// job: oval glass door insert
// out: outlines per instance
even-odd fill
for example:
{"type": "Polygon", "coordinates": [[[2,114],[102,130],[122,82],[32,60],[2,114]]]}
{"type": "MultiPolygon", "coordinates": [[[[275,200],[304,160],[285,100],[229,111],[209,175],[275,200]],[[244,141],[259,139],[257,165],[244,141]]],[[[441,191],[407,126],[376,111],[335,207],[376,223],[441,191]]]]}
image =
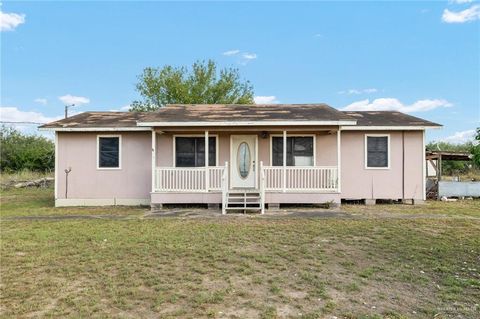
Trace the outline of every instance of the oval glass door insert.
{"type": "Polygon", "coordinates": [[[244,179],[249,175],[251,161],[250,150],[249,146],[246,142],[242,142],[239,146],[237,152],[237,163],[240,177],[244,179]]]}

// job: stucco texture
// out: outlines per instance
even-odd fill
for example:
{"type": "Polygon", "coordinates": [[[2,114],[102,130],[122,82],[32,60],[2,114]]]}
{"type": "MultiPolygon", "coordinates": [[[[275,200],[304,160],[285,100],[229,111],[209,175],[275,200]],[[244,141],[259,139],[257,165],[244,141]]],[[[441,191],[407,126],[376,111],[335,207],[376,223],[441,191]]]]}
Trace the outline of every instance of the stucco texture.
{"type": "Polygon", "coordinates": [[[423,199],[423,172],[422,168],[423,162],[423,136],[422,131],[387,131],[383,132],[379,131],[342,131],[341,136],[341,188],[342,198],[351,199],[423,199]],[[390,135],[390,169],[369,169],[365,168],[365,134],[383,134],[390,135]],[[404,180],[401,178],[404,170],[404,180]]]}
{"type": "Polygon", "coordinates": [[[116,132],[111,134],[97,133],[86,133],[58,132],[57,161],[57,199],[64,199],[66,186],[65,169],[71,168],[68,178],[68,199],[149,199],[151,187],[151,132],[116,132]],[[121,169],[97,169],[97,135],[121,135],[121,169]]]}

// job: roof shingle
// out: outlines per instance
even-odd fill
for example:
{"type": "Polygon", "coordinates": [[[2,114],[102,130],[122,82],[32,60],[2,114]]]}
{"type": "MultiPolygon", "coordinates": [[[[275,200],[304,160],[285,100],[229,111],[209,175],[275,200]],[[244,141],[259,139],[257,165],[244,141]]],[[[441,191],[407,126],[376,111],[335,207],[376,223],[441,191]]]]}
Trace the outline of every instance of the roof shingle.
{"type": "Polygon", "coordinates": [[[357,121],[357,126],[442,126],[438,124],[396,111],[339,111],[325,104],[287,104],[253,105],[175,105],[169,105],[154,112],[86,112],[40,126],[41,129],[59,129],[102,128],[109,129],[138,127],[139,123],[153,122],[158,123],[172,123],[205,122],[209,124],[232,121],[239,122],[293,122],[297,121],[303,123],[311,121],[349,121],[353,124],[357,121]]]}
{"type": "Polygon", "coordinates": [[[432,122],[416,117],[403,113],[396,111],[344,111],[344,113],[357,120],[357,126],[424,126],[441,127],[442,125],[432,122]]]}

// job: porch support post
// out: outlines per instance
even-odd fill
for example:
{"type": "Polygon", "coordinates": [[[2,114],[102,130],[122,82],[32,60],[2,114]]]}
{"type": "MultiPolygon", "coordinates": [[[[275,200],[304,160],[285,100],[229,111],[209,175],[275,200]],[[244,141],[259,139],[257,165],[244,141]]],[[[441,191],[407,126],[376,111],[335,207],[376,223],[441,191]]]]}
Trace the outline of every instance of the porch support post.
{"type": "Polygon", "coordinates": [[[286,175],[287,157],[287,132],[285,129],[283,132],[283,192],[286,192],[286,175]]]}
{"type": "Polygon", "coordinates": [[[425,139],[425,128],[422,132],[422,159],[423,163],[422,170],[422,195],[423,195],[422,198],[425,202],[426,199],[426,180],[427,176],[426,167],[427,163],[426,158],[425,139]]]}
{"type": "Polygon", "coordinates": [[[208,192],[209,190],[209,131],[205,131],[205,174],[205,192],[208,192]]]}
{"type": "Polygon", "coordinates": [[[151,184],[152,182],[152,187],[151,191],[154,192],[155,192],[156,187],[155,183],[156,179],[156,134],[155,129],[152,129],[152,140],[151,138],[152,146],[152,164],[151,162],[152,170],[152,176],[151,184]]]}
{"type": "Polygon", "coordinates": [[[339,128],[337,132],[337,190],[340,194],[341,192],[341,129],[339,128]]]}

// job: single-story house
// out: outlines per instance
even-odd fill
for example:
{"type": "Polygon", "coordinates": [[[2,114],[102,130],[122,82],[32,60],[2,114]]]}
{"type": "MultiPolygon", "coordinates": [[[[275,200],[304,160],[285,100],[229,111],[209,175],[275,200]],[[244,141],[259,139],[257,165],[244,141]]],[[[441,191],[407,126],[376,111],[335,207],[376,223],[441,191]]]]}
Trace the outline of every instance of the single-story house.
{"type": "Polygon", "coordinates": [[[277,104],[273,105],[168,105],[154,112],[87,112],[43,125],[39,129],[55,131],[55,206],[107,205],[150,205],[158,208],[165,204],[207,204],[214,206],[222,205],[222,211],[253,209],[264,211],[265,207],[277,207],[281,204],[312,204],[329,203],[340,204],[342,199],[363,200],[372,204],[378,199],[407,200],[416,203],[425,201],[425,129],[441,127],[437,124],[396,111],[340,111],[325,104],[277,104]]]}

